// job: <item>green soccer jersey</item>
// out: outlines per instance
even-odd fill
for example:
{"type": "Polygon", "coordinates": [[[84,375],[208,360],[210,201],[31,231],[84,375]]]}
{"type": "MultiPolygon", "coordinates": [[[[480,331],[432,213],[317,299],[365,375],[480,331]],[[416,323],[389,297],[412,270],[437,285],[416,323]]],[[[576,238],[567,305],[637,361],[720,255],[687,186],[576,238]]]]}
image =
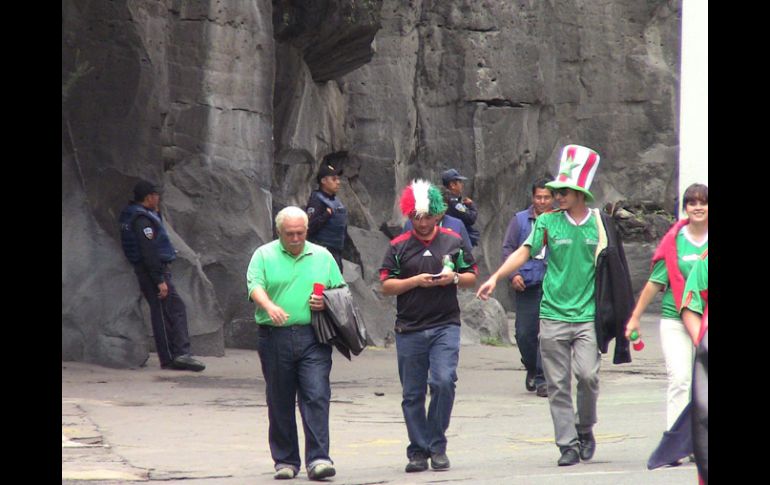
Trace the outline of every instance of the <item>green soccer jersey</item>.
{"type": "MultiPolygon", "coordinates": [[[[303,251],[296,257],[285,250],[278,239],[259,247],[254,253],[247,269],[247,289],[249,297],[257,286],[263,288],[273,302],[290,315],[284,326],[311,324],[311,311],[309,305],[309,299],[315,282],[323,283],[327,289],[346,285],[333,256],[323,247],[306,241],[303,251]]],[[[258,324],[269,325],[273,324],[266,311],[257,305],[254,318],[258,324]]]]}
{"type": "MultiPolygon", "coordinates": [[[[699,259],[701,254],[708,248],[708,239],[698,245],[691,240],[685,230],[686,226],[684,226],[677,235],[676,240],[678,263],[679,269],[685,281],[686,281],[695,262],[699,259]]],[[[676,319],[680,318],[669,282],[668,271],[665,264],[665,260],[658,260],[654,266],[649,281],[663,285],[665,289],[661,304],[661,314],[662,318],[676,319]]]]}
{"type": "Polygon", "coordinates": [[[689,277],[687,278],[683,297],[683,308],[687,308],[702,315],[704,311],[707,302],[704,301],[701,291],[708,291],[708,256],[695,262],[692,267],[689,277]]]}
{"type": "Polygon", "coordinates": [[[577,225],[569,219],[566,212],[558,211],[543,214],[537,218],[531,233],[524,244],[530,246],[530,255],[539,254],[544,246],[548,246],[549,254],[546,272],[542,286],[543,292],[540,309],[540,317],[555,320],[573,323],[589,322],[594,320],[595,312],[595,255],[599,237],[597,224],[594,212],[590,210],[588,216],[577,225]]]}

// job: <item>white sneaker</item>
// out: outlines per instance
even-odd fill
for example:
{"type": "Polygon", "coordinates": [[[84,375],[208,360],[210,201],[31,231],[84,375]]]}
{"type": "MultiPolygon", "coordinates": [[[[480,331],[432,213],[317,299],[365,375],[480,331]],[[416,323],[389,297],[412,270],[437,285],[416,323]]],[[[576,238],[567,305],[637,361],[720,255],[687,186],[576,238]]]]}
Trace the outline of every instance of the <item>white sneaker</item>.
{"type": "Polygon", "coordinates": [[[331,464],[323,463],[319,463],[312,468],[308,472],[308,478],[311,480],[319,480],[330,477],[335,476],[336,472],[335,468],[331,464]]]}
{"type": "Polygon", "coordinates": [[[284,479],[293,479],[296,475],[296,471],[291,467],[284,467],[277,470],[273,478],[279,480],[284,479]]]}

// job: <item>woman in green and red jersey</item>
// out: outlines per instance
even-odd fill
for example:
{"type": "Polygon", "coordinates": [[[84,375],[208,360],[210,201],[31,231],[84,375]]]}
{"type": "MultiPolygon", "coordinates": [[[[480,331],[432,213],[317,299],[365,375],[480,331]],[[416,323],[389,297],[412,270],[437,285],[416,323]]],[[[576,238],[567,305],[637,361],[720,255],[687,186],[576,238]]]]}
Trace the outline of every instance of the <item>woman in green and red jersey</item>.
{"type": "Polygon", "coordinates": [[[674,224],[661,241],[653,257],[653,266],[651,275],[640,295],[635,308],[627,324],[626,331],[627,339],[635,329],[641,336],[640,317],[646,308],[658,292],[664,292],[661,307],[660,335],[668,376],[667,409],[667,429],[670,429],[690,399],[694,350],[693,341],[682,321],[679,313],[686,280],[694,264],[708,248],[708,186],[701,184],[692,184],[686,190],[683,197],[683,208],[687,217],[674,224]]]}

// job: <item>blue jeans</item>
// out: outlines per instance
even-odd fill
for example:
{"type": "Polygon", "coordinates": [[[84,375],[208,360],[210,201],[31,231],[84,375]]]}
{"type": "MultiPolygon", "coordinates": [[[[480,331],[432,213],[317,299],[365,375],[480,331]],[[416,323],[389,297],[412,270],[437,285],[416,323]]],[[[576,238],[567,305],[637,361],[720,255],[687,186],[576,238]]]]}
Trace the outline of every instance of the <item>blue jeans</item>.
{"type": "Polygon", "coordinates": [[[535,372],[535,387],[546,383],[545,380],[539,343],[539,332],[540,324],[539,311],[542,294],[542,286],[538,284],[526,288],[522,293],[511,289],[515,293],[516,303],[515,337],[521,356],[521,360],[528,372],[535,372]]]}
{"type": "Polygon", "coordinates": [[[407,448],[407,457],[411,459],[416,456],[428,457],[433,453],[445,453],[447,442],[445,433],[448,428],[455,395],[456,371],[459,359],[460,333],[460,325],[447,324],[421,331],[406,333],[396,333],[396,340],[399,375],[402,386],[402,408],[410,442],[407,448]],[[426,418],[425,406],[427,386],[430,386],[431,398],[426,418]]]}
{"type": "Polygon", "coordinates": [[[295,413],[295,399],[298,403],[305,436],[305,462],[308,469],[320,462],[332,463],[329,454],[329,407],[331,392],[329,379],[332,363],[332,346],[318,343],[311,325],[295,325],[284,327],[273,327],[261,325],[259,329],[258,351],[265,380],[269,422],[269,444],[276,469],[289,466],[298,472],[301,465],[295,413]]]}

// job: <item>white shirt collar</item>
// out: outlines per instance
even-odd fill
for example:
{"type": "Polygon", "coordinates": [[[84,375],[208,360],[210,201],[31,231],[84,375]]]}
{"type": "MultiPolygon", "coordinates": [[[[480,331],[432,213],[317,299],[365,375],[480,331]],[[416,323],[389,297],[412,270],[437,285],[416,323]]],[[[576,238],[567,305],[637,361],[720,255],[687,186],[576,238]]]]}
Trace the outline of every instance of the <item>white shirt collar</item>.
{"type": "Polygon", "coordinates": [[[579,222],[577,222],[571,217],[567,211],[563,212],[569,222],[573,225],[577,226],[581,226],[588,222],[593,214],[592,210],[590,209],[589,209],[584,219],[579,222]]]}
{"type": "Polygon", "coordinates": [[[699,248],[705,245],[708,241],[708,232],[707,232],[703,241],[697,242],[690,233],[689,229],[689,225],[684,225],[680,231],[684,238],[690,242],[694,246],[699,248]]]}

